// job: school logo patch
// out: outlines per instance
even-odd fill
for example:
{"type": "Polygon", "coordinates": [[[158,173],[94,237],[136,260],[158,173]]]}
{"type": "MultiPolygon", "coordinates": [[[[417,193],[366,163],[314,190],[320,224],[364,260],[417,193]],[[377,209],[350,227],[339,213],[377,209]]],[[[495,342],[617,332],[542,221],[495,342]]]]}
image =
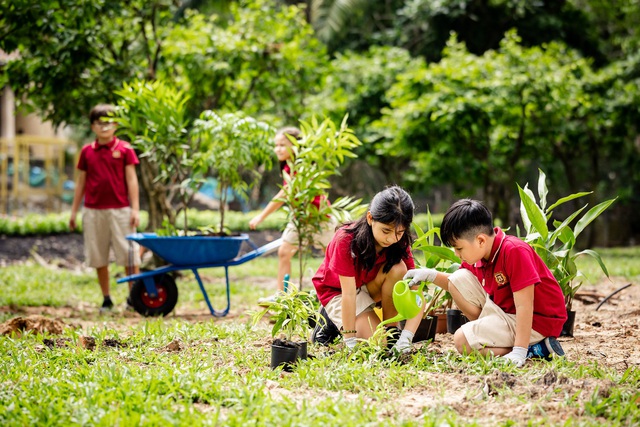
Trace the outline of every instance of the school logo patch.
{"type": "Polygon", "coordinates": [[[507,279],[505,275],[501,272],[499,272],[495,274],[494,277],[496,281],[499,285],[503,285],[507,283],[507,279]]]}

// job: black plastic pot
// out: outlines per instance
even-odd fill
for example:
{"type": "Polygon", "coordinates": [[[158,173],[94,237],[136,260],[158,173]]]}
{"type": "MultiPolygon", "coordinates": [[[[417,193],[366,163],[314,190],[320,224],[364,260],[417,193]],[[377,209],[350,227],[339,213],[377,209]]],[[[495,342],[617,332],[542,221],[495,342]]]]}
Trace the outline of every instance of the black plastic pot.
{"type": "Polygon", "coordinates": [[[567,313],[568,317],[566,322],[564,323],[560,336],[566,336],[573,337],[576,311],[568,311],[567,313]]]}
{"type": "Polygon", "coordinates": [[[307,348],[307,343],[306,341],[304,342],[298,342],[298,358],[301,359],[307,359],[308,355],[307,348]]]}
{"type": "Polygon", "coordinates": [[[468,319],[464,316],[461,310],[455,309],[447,309],[447,331],[452,334],[456,332],[463,324],[467,323],[468,319]]]}
{"type": "Polygon", "coordinates": [[[271,349],[271,368],[275,369],[281,366],[287,371],[291,371],[293,365],[296,361],[298,357],[299,348],[297,346],[293,347],[287,346],[283,346],[272,344],[271,349]]]}
{"type": "Polygon", "coordinates": [[[295,342],[279,340],[275,340],[271,347],[271,368],[275,369],[282,366],[285,371],[291,371],[298,359],[305,359],[308,357],[307,352],[307,342],[295,342]]]}
{"type": "Polygon", "coordinates": [[[432,342],[435,340],[437,327],[437,317],[430,316],[426,316],[421,322],[414,336],[413,341],[414,343],[422,341],[426,341],[431,340],[432,342]]]}

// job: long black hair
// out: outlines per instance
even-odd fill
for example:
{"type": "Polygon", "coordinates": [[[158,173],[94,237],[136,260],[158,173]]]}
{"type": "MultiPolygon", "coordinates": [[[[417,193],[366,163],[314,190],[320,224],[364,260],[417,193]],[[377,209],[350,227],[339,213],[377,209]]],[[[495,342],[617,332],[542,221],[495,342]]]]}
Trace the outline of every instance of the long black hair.
{"type": "MultiPolygon", "coordinates": [[[[370,203],[368,211],[371,212],[373,220],[382,223],[404,228],[405,232],[400,240],[384,249],[387,257],[382,272],[387,273],[393,266],[402,260],[408,258],[407,249],[412,244],[411,229],[415,207],[410,195],[399,186],[390,186],[376,194],[370,203]]],[[[344,231],[353,235],[350,249],[356,266],[370,271],[373,267],[376,259],[375,242],[372,230],[367,221],[367,213],[358,220],[348,224],[344,231]]]]}

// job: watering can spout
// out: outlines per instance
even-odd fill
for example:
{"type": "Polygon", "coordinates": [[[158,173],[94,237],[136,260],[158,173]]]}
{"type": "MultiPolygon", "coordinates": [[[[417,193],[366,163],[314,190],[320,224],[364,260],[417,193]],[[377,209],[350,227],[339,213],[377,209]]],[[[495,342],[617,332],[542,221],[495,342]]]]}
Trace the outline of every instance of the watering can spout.
{"type": "Polygon", "coordinates": [[[403,320],[407,320],[401,314],[397,314],[397,315],[389,319],[385,320],[380,323],[378,327],[381,327],[388,324],[398,322],[403,320]]]}
{"type": "Polygon", "coordinates": [[[397,315],[380,323],[379,327],[387,324],[409,319],[414,317],[419,314],[425,302],[425,299],[422,291],[425,284],[424,282],[420,284],[418,290],[411,290],[409,286],[410,279],[398,281],[394,286],[392,297],[394,305],[398,313],[397,315]]]}

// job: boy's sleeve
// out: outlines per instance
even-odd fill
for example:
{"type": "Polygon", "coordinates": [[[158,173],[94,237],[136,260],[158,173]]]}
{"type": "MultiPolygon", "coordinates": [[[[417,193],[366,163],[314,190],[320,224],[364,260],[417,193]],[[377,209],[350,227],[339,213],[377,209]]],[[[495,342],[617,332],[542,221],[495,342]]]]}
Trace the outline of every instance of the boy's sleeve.
{"type": "Polygon", "coordinates": [[[127,149],[125,153],[125,164],[127,165],[131,165],[131,164],[135,165],[139,164],[139,160],[135,152],[131,146],[127,144],[127,149]]]}

